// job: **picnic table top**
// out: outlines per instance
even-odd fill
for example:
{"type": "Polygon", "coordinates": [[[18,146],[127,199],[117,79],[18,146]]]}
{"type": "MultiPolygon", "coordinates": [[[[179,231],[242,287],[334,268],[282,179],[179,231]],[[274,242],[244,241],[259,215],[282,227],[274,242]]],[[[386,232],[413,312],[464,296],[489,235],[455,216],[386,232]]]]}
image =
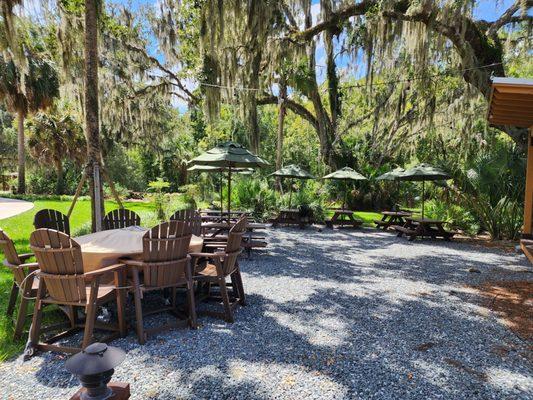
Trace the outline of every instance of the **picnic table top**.
{"type": "Polygon", "coordinates": [[[381,214],[389,216],[396,216],[407,217],[412,215],[412,213],[411,212],[401,211],[382,211],[381,214]]]}
{"type": "Polygon", "coordinates": [[[407,217],[406,220],[412,221],[425,224],[444,224],[445,222],[445,221],[433,219],[426,218],[412,217],[407,217]]]}
{"type": "Polygon", "coordinates": [[[225,215],[237,215],[248,214],[248,212],[239,210],[233,210],[229,212],[226,209],[225,211],[210,209],[206,209],[204,210],[200,210],[201,215],[202,214],[225,215]]]}
{"type": "Polygon", "coordinates": [[[342,209],[330,209],[330,211],[332,211],[337,214],[343,214],[350,215],[354,213],[355,212],[354,210],[342,209]]]}
{"type": "Polygon", "coordinates": [[[299,209],[280,209],[280,212],[289,213],[298,213],[300,212],[299,209]]]}
{"type": "MultiPolygon", "coordinates": [[[[202,228],[224,229],[228,229],[232,227],[235,223],[219,222],[205,222],[207,223],[202,223],[202,228]]],[[[247,229],[266,229],[267,225],[266,224],[256,223],[247,223],[246,228],[247,229]]]]}

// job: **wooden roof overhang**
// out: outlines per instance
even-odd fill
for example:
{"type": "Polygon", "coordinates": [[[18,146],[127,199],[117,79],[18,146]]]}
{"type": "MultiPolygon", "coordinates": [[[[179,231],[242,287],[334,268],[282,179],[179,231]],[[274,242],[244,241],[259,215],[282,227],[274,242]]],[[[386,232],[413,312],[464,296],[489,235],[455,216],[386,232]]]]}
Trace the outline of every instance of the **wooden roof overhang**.
{"type": "Polygon", "coordinates": [[[488,118],[490,125],[504,125],[528,128],[533,127],[533,79],[503,78],[493,78],[491,95],[489,107],[488,118]]]}

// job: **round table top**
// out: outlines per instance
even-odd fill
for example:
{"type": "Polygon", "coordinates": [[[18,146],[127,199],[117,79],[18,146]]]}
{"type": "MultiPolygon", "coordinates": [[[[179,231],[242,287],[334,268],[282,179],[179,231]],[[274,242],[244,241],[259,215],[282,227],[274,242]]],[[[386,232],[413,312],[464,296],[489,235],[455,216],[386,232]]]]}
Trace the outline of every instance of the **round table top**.
{"type": "MultiPolygon", "coordinates": [[[[80,244],[81,248],[84,265],[84,269],[86,272],[114,264],[120,257],[133,257],[141,255],[143,251],[143,245],[142,238],[149,229],[137,226],[130,226],[132,227],[102,231],[81,236],[74,238],[76,242],[80,244]]],[[[193,235],[190,242],[189,251],[194,252],[202,251],[203,239],[193,235]]]]}

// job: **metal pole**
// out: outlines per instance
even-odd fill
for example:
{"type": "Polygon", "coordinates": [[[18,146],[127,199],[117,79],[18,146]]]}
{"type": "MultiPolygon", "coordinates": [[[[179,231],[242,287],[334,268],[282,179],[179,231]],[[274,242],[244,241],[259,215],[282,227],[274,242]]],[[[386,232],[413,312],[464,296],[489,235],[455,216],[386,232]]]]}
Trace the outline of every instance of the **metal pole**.
{"type": "Polygon", "coordinates": [[[228,177],[228,205],[227,209],[228,215],[228,223],[230,222],[230,218],[231,202],[231,176],[232,168],[230,164],[229,168],[228,177]]]}
{"type": "Polygon", "coordinates": [[[422,219],[424,219],[424,207],[425,191],[425,180],[422,180],[422,219]]]}
{"type": "Polygon", "coordinates": [[[94,200],[96,205],[95,210],[95,228],[96,232],[102,231],[102,218],[100,204],[101,204],[100,191],[101,182],[100,181],[100,175],[99,166],[98,162],[94,162],[93,166],[94,180],[94,200]]]}
{"type": "Polygon", "coordinates": [[[223,218],[223,168],[220,173],[220,203],[221,207],[220,214],[221,218],[223,218]]]}
{"type": "Polygon", "coordinates": [[[289,180],[289,204],[288,209],[291,209],[292,197],[292,184],[293,182],[290,178],[289,180]]]}

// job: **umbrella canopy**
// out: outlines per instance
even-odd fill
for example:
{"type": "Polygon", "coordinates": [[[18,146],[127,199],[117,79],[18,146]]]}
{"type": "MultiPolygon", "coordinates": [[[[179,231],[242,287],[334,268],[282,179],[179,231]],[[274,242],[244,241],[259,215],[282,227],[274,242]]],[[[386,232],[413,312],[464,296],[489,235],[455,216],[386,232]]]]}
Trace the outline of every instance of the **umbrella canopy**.
{"type": "Polygon", "coordinates": [[[404,181],[422,181],[422,220],[424,217],[425,189],[425,181],[433,181],[450,179],[451,177],[445,172],[438,168],[432,166],[424,163],[408,169],[397,179],[404,181]]]}
{"type": "Polygon", "coordinates": [[[260,167],[267,166],[270,164],[258,156],[250,152],[241,145],[233,142],[226,142],[209,150],[197,157],[189,161],[189,164],[196,165],[202,165],[222,167],[235,168],[260,167]]]}
{"type": "Polygon", "coordinates": [[[376,180],[386,180],[393,181],[398,180],[402,176],[405,171],[406,170],[400,167],[398,167],[393,170],[385,173],[377,177],[376,180]]]}
{"type": "Polygon", "coordinates": [[[349,167],[345,167],[343,168],[338,170],[323,177],[322,179],[326,179],[347,180],[367,180],[367,178],[362,175],[351,168],[349,167]]]}
{"type": "Polygon", "coordinates": [[[196,165],[227,168],[228,174],[228,214],[231,210],[231,175],[234,168],[244,168],[268,166],[269,163],[246,149],[242,145],[232,142],[225,142],[207,151],[195,158],[189,161],[189,164],[196,165]]]}
{"type": "Polygon", "coordinates": [[[439,168],[424,163],[408,169],[399,177],[400,180],[411,181],[428,181],[443,180],[450,179],[450,176],[439,168]]]}
{"type": "MultiPolygon", "coordinates": [[[[346,181],[351,180],[366,180],[368,179],[348,166],[343,168],[338,170],[323,177],[322,179],[333,179],[346,181]]],[[[342,207],[344,210],[347,196],[347,189],[345,186],[345,193],[342,207]]]]}
{"type": "MultiPolygon", "coordinates": [[[[282,178],[303,179],[316,179],[313,175],[303,169],[299,166],[294,164],[289,165],[284,167],[269,175],[282,178]]],[[[291,208],[292,196],[292,189],[290,186],[289,197],[289,209],[291,208]]]]}
{"type": "Polygon", "coordinates": [[[307,179],[316,179],[313,175],[303,169],[299,165],[291,164],[280,169],[271,174],[271,176],[283,177],[284,178],[307,179]]]}

